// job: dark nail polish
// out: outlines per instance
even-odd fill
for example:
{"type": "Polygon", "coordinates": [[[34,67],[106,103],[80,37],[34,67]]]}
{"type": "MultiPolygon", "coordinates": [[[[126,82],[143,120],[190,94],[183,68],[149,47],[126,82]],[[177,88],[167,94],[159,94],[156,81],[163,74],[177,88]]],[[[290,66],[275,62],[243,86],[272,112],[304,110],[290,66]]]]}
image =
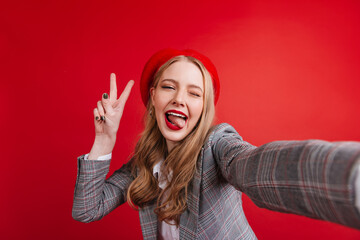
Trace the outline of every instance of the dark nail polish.
{"type": "Polygon", "coordinates": [[[105,120],[105,116],[101,116],[101,120],[104,121],[105,120]]]}
{"type": "Polygon", "coordinates": [[[104,93],[103,96],[104,99],[107,99],[108,98],[108,94],[106,93],[104,93]]]}
{"type": "Polygon", "coordinates": [[[97,115],[95,119],[98,120],[99,120],[99,117],[97,115]]]}

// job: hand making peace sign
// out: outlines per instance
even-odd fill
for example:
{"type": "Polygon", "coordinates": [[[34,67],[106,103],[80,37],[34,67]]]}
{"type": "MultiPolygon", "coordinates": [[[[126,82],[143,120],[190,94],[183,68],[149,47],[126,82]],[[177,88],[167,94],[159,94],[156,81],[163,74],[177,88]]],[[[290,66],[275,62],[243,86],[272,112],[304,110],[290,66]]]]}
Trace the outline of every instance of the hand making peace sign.
{"type": "Polygon", "coordinates": [[[131,91],[132,86],[134,85],[134,81],[130,80],[127,84],[124,90],[121,94],[117,100],[117,92],[116,77],[114,73],[111,73],[110,78],[110,97],[107,93],[103,93],[101,101],[97,101],[97,108],[94,108],[94,116],[95,132],[96,136],[108,137],[112,139],[116,138],[116,134],[118,130],[120,121],[122,116],[125,104],[128,98],[131,91]]]}

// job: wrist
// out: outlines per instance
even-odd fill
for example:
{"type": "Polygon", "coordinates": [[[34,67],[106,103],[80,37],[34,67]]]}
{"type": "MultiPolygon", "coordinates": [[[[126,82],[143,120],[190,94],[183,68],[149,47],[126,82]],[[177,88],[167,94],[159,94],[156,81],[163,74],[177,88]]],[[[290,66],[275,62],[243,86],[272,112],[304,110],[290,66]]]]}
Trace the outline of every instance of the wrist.
{"type": "Polygon", "coordinates": [[[115,145],[116,137],[112,138],[103,136],[96,136],[95,139],[94,143],[88,157],[88,159],[93,160],[97,160],[98,157],[104,155],[106,155],[112,152],[115,145]]]}
{"type": "Polygon", "coordinates": [[[112,136],[106,135],[95,135],[95,138],[94,143],[98,143],[97,144],[105,146],[106,145],[115,145],[116,139],[116,135],[112,136]]]}

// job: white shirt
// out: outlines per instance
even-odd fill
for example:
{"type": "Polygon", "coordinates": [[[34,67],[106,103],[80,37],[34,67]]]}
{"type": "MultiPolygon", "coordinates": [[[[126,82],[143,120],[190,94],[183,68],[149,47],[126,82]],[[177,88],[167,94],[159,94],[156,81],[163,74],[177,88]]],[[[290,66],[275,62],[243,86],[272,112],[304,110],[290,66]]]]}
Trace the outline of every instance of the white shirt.
{"type": "MultiPolygon", "coordinates": [[[[171,225],[163,221],[161,221],[158,225],[159,240],[160,239],[171,239],[178,240],[179,238],[179,230],[175,224],[175,222],[170,222],[175,225],[171,225]]],[[[163,164],[163,160],[161,160],[154,166],[153,171],[153,175],[157,178],[159,183],[159,188],[164,189],[167,185],[166,177],[161,174],[161,165],[163,164]]],[[[169,176],[170,180],[172,177],[172,173],[170,173],[169,176]]],[[[166,194],[165,192],[165,196],[166,198],[166,194]]]]}

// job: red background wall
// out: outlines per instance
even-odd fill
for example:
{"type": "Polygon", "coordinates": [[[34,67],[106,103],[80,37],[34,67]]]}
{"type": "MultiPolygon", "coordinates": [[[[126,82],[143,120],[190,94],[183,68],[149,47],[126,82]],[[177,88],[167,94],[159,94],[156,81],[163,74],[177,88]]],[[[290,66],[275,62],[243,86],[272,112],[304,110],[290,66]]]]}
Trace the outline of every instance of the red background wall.
{"type": "MultiPolygon", "coordinates": [[[[233,125],[246,140],[258,146],[273,140],[307,139],[342,140],[360,140],[360,97],[359,93],[360,85],[360,5],[358,1],[285,1],[187,1],[120,1],[1,1],[0,5],[1,135],[1,163],[0,174],[1,190],[0,239],[141,239],[141,232],[137,213],[124,204],[99,222],[85,224],[74,221],[71,217],[72,198],[76,175],[76,157],[90,150],[94,137],[92,110],[103,92],[109,92],[109,74],[114,71],[118,76],[118,84],[121,90],[129,79],[137,81],[125,110],[110,171],[117,169],[126,161],[142,128],[141,118],[144,111],[139,94],[139,78],[145,62],[157,50],[167,47],[196,49],[210,57],[217,66],[221,81],[221,95],[217,107],[217,122],[227,122],[233,125]]],[[[334,224],[298,216],[273,212],[257,208],[249,199],[244,197],[245,212],[252,227],[259,239],[360,239],[360,231],[334,224]]]]}

